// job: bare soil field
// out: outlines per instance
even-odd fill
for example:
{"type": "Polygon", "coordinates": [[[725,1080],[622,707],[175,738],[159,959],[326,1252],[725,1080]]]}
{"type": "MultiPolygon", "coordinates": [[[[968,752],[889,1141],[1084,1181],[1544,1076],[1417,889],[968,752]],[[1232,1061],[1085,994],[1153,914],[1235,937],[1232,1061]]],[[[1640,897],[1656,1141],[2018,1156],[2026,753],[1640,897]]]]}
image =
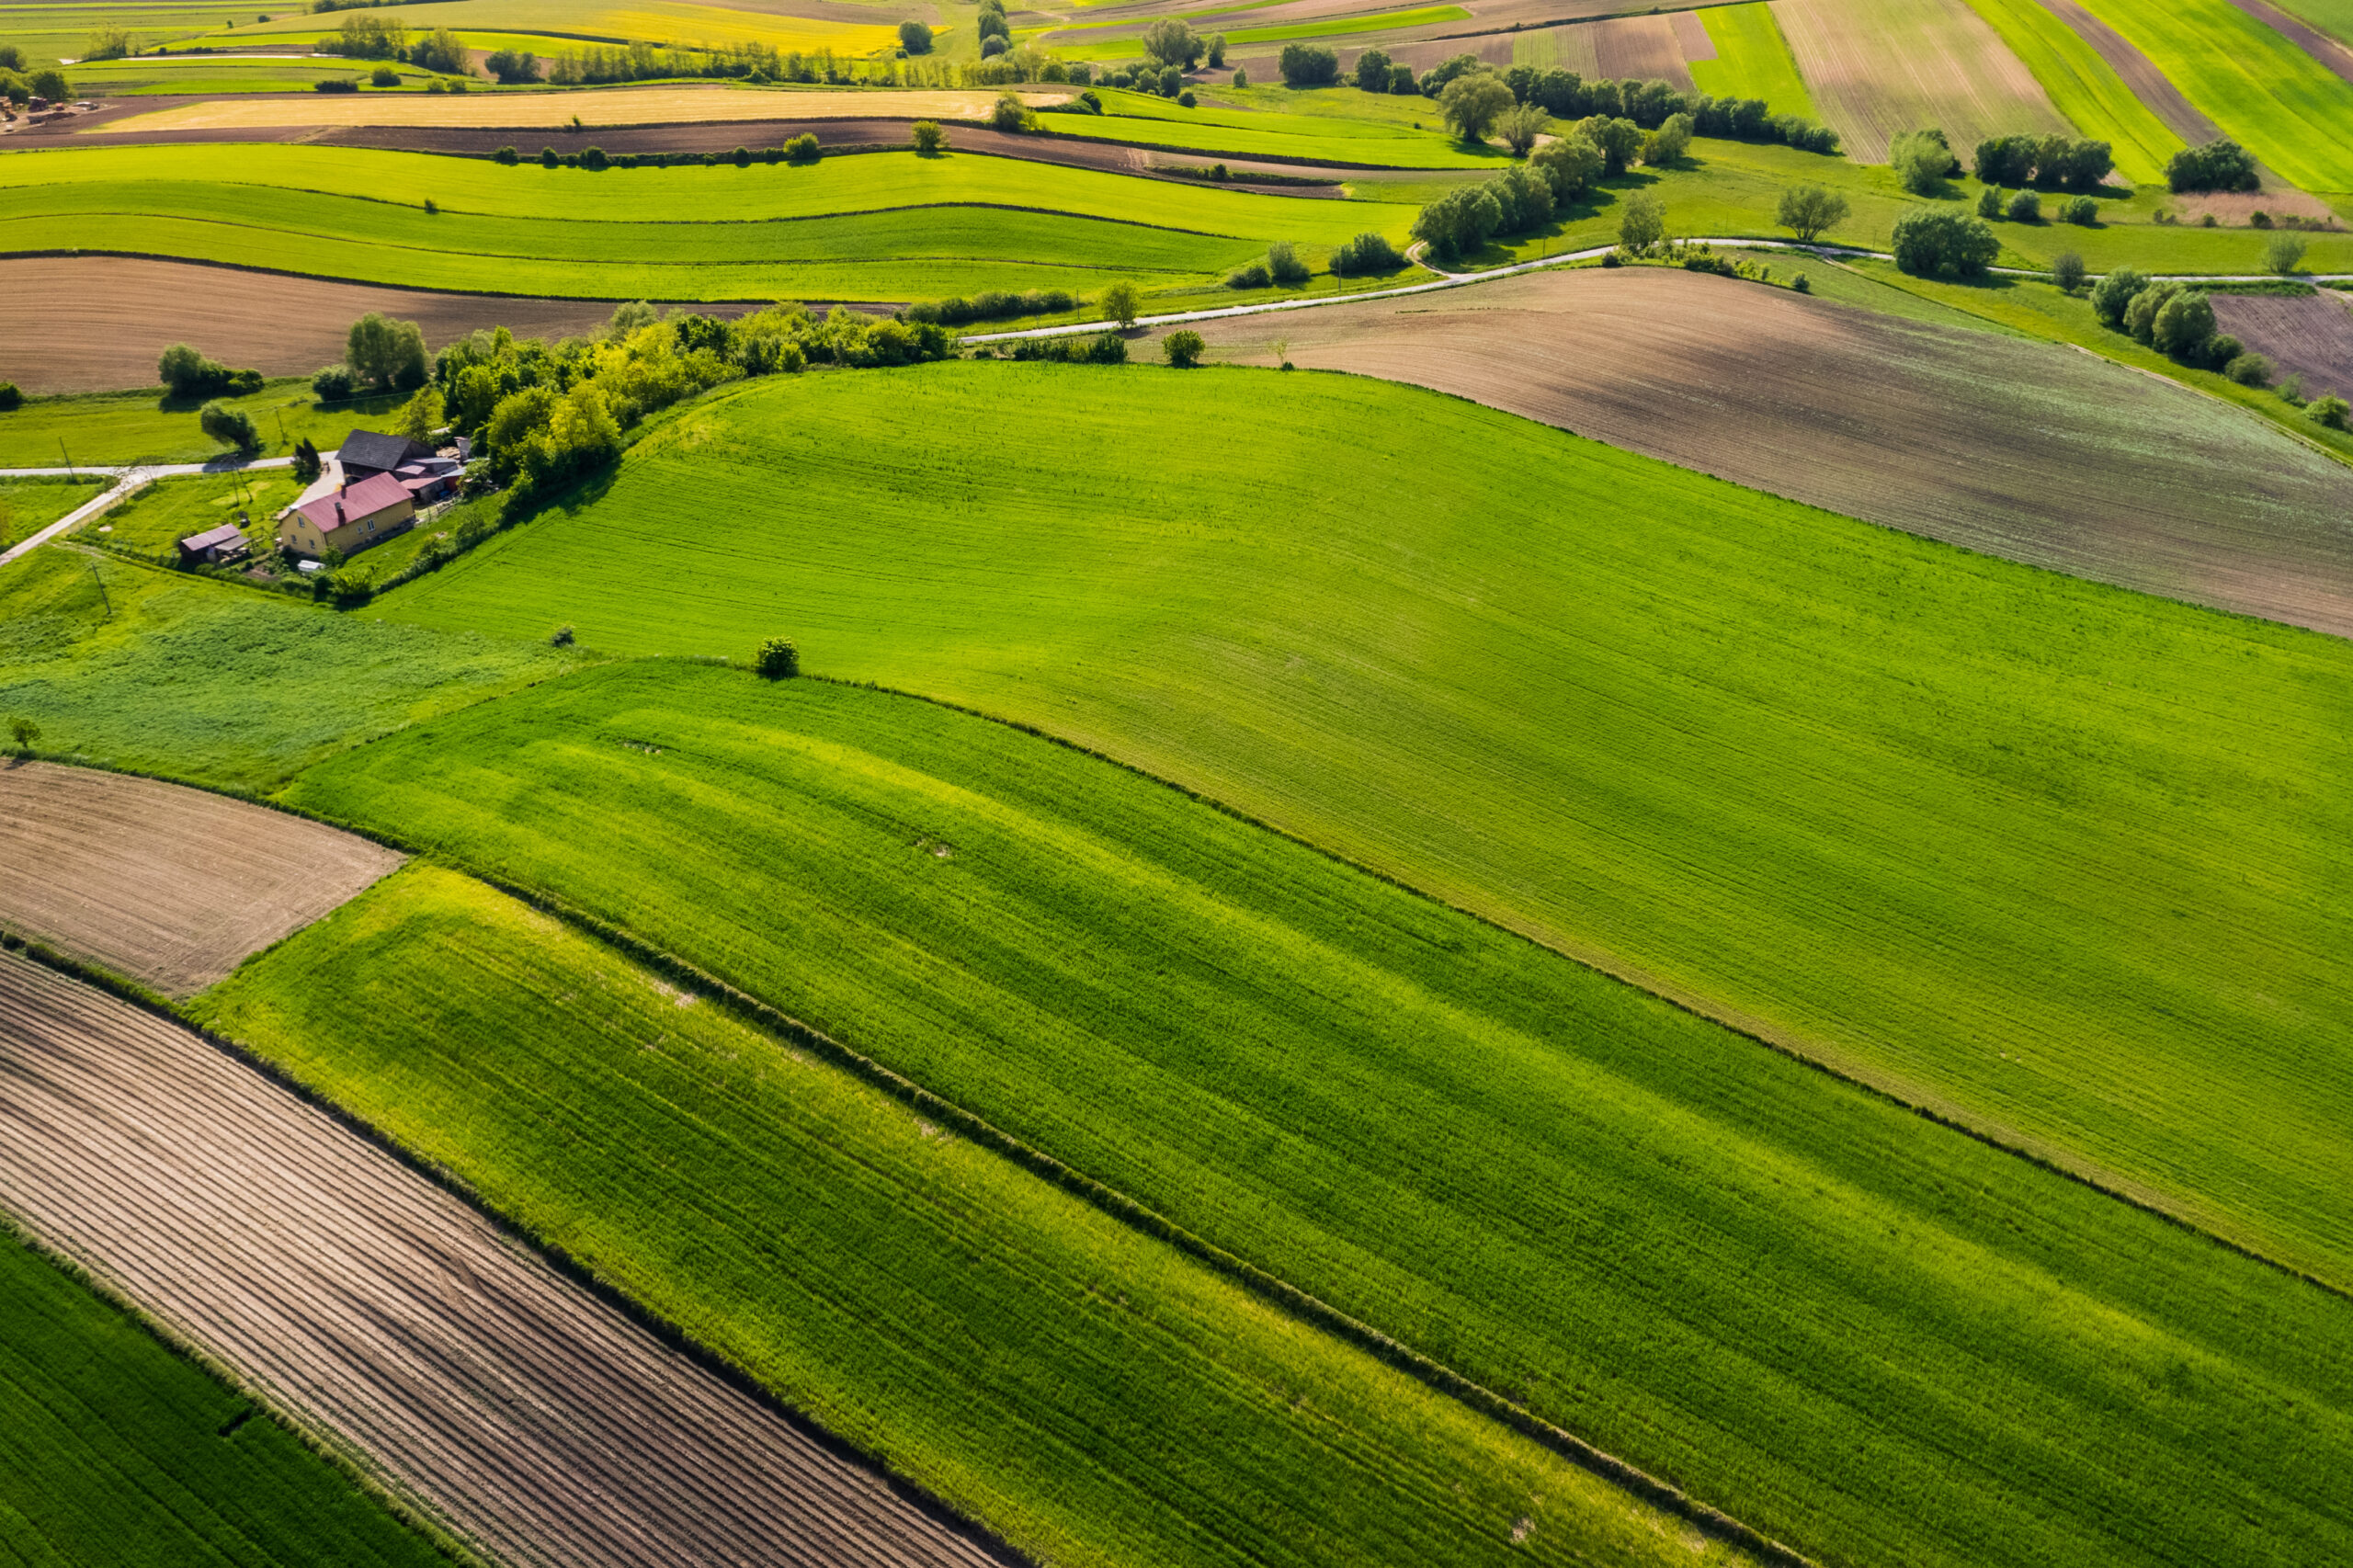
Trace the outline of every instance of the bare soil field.
{"type": "Polygon", "coordinates": [[[610,1568],[704,1564],[977,1568],[1008,1559],[937,1512],[686,1357],[553,1270],[451,1195],[195,1035],[11,955],[0,954],[1,1203],[32,1233],[446,1527],[507,1563],[610,1568]]]}
{"type": "Polygon", "coordinates": [[[1759,285],[1654,267],[1540,273],[1431,296],[1195,324],[1220,359],[1267,365],[1271,338],[1284,336],[1295,364],[1393,379],[1459,395],[1758,489],[1979,551],[2139,590],[2353,636],[2353,472],[2238,409],[2072,349],[1883,316],[1759,285]]]}
{"type": "Polygon", "coordinates": [[[2353,394],[2353,303],[2332,290],[2324,290],[2312,296],[2299,298],[2217,294],[2211,297],[2222,329],[2240,338],[2247,347],[2270,357],[2281,377],[2293,373],[2302,376],[2306,396],[2316,397],[2324,393],[2353,394]]]}
{"type": "Polygon", "coordinates": [[[2027,131],[2073,133],[2031,73],[1965,0],[1776,0],[1773,10],[1824,120],[1841,134],[1846,153],[1859,162],[1881,162],[1894,133],[1924,126],[1941,127],[1955,148],[1970,148],[1985,136],[2027,131]]]}
{"type": "MultiPolygon", "coordinates": [[[[591,128],[708,122],[737,123],[790,119],[985,119],[997,96],[997,90],[816,91],[787,93],[723,87],[661,86],[540,93],[451,95],[352,94],[250,95],[186,103],[154,112],[108,119],[87,131],[91,136],[135,136],[153,131],[225,130],[245,131],[299,127],[362,126],[543,130],[569,125],[575,116],[591,128]]],[[[1066,91],[1025,92],[1025,100],[1038,107],[1067,100],[1066,91]]]]}
{"type": "Polygon", "coordinates": [[[1697,11],[1677,11],[1670,17],[1685,63],[1717,59],[1717,50],[1702,18],[1697,11]]]}
{"type": "Polygon", "coordinates": [[[1664,14],[1614,18],[1586,25],[1594,30],[1597,66],[1605,78],[1643,80],[1665,79],[1681,90],[1689,91],[1692,85],[1680,37],[1673,20],[1664,14]]]}
{"type": "Polygon", "coordinates": [[[145,778],[14,758],[0,766],[0,923],[175,996],[189,995],[229,973],[247,956],[322,916],[398,867],[404,858],[368,840],[233,799],[145,778]]]}
{"type": "MultiPolygon", "coordinates": [[[[0,258],[0,373],[34,394],[119,390],[153,384],[161,349],[185,340],[273,376],[304,374],[342,358],[349,323],[371,310],[418,322],[435,349],[480,327],[506,324],[521,336],[585,334],[609,318],[612,302],[450,294],[374,287],[137,257],[34,257],[0,258]]],[[[761,307],[767,301],[695,305],[694,309],[725,316],[761,307]]]]}

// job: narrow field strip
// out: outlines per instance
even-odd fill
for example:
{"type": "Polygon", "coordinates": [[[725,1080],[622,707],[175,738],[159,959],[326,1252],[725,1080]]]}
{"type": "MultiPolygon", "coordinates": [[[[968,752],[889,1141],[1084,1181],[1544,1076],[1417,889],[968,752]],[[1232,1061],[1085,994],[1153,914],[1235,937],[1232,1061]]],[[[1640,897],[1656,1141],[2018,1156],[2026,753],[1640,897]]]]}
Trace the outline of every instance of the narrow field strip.
{"type": "Polygon", "coordinates": [[[2213,139],[2211,124],[2197,135],[2195,113],[2147,60],[2072,0],[1970,0],[2029,70],[2081,135],[2109,142],[2119,170],[2130,180],[2142,184],[2162,179],[2166,161],[2191,137],[2200,142],[2213,139]]]}
{"type": "Polygon", "coordinates": [[[402,857],[378,845],[258,806],[140,778],[33,761],[0,762],[0,927],[29,935],[172,995],[188,995],[227,974],[245,957],[317,918],[400,865],[402,857]]]}
{"type": "MultiPolygon", "coordinates": [[[[671,86],[431,97],[413,94],[309,94],[290,97],[229,99],[183,106],[109,122],[90,132],[95,136],[163,131],[359,125],[552,130],[568,125],[577,117],[601,128],[679,122],[835,118],[930,118],[951,120],[986,119],[995,100],[996,90],[776,92],[722,87],[671,86]]],[[[1066,90],[1020,94],[1033,107],[1066,101],[1066,90]]]]}
{"type": "Polygon", "coordinates": [[[31,1230],[310,1426],[353,1451],[449,1527],[514,1563],[682,1564],[718,1560],[801,1564],[980,1565],[1005,1560],[685,1358],[516,1246],[469,1208],[192,1034],[9,954],[0,960],[0,1202],[31,1230]]]}
{"type": "Polygon", "coordinates": [[[2070,128],[2032,74],[1966,0],[1774,0],[1774,13],[1824,120],[1840,132],[1847,154],[1861,162],[1884,162],[1892,136],[1907,130],[1934,125],[1944,130],[1954,146],[1966,149],[1986,135],[2065,131],[2070,128]]]}

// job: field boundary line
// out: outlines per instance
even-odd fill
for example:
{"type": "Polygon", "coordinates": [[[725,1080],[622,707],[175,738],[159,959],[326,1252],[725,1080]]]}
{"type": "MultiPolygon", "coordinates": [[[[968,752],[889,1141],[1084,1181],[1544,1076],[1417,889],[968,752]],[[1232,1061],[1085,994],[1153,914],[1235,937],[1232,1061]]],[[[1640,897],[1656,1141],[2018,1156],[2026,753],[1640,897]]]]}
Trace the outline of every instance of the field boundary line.
{"type": "MultiPolygon", "coordinates": [[[[957,1511],[917,1481],[841,1437],[678,1326],[613,1286],[565,1248],[494,1208],[453,1171],[424,1158],[278,1064],[188,1017],[176,1004],[104,967],[62,952],[32,937],[0,927],[0,949],[40,965],[73,982],[98,990],[192,1035],[246,1070],[251,1071],[465,1206],[506,1240],[548,1264],[559,1277],[650,1334],[657,1342],[725,1384],[840,1460],[870,1474],[908,1506],[976,1540],[1009,1565],[1034,1562],[983,1522],[957,1511]]],[[[340,1455],[340,1437],[331,1431],[314,1433],[223,1371],[231,1387],[345,1468],[365,1468],[364,1457],[340,1455]]],[[[234,796],[288,815],[320,823],[392,848],[387,835],[361,830],[257,796],[234,796]]],[[[465,1548],[466,1568],[500,1568],[486,1551],[465,1548]]],[[[463,1540],[448,1525],[435,1525],[434,1539],[463,1540]]],[[[474,876],[443,857],[412,856],[474,876]]],[[[419,1517],[420,1502],[404,1502],[403,1517],[419,1517]]],[[[533,896],[503,887],[499,890],[540,908],[533,896]]],[[[191,1346],[190,1357],[218,1371],[210,1358],[191,1346]]],[[[17,1230],[14,1217],[0,1210],[0,1223],[17,1230]]],[[[389,1496],[383,1483],[370,1481],[371,1492],[389,1496]]],[[[200,784],[181,786],[225,794],[200,784]]],[[[131,1309],[143,1324],[150,1320],[134,1307],[131,1309]]]]}

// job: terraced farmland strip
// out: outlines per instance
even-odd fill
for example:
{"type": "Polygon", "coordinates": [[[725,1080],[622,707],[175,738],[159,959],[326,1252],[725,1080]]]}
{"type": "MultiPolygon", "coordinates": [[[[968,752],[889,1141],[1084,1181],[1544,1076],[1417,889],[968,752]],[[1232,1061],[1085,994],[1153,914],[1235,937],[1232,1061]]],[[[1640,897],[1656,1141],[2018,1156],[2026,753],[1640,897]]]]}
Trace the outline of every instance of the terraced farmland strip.
{"type": "MultiPolygon", "coordinates": [[[[659,86],[535,93],[424,96],[416,94],[311,94],[290,97],[233,98],[181,106],[106,122],[93,135],[196,130],[239,130],[361,125],[550,130],[567,125],[576,117],[597,127],[703,121],[749,121],[792,118],[986,119],[997,90],[858,90],[780,92],[704,86],[659,86]]],[[[1045,105],[1067,99],[1067,92],[1045,91],[1021,94],[1031,104],[1045,105]]]]}
{"type": "Polygon", "coordinates": [[[2064,132],[2070,129],[2027,67],[2005,45],[2000,35],[1961,0],[1774,0],[1774,12],[1824,121],[1840,132],[1846,153],[1862,162],[1884,162],[1890,140],[1900,131],[1925,127],[1941,128],[1956,148],[1970,148],[1984,136],[2022,132],[2064,132]]]}
{"type": "Polygon", "coordinates": [[[1690,70],[1695,87],[1719,97],[1764,98],[1774,114],[1797,114],[1813,120],[1821,118],[1767,0],[1750,0],[1744,4],[1714,6],[1690,15],[1702,25],[1712,47],[1711,56],[1692,55],[1690,70]]]}
{"type": "Polygon", "coordinates": [[[514,1244],[463,1204],[190,1033],[14,957],[0,953],[1,1203],[33,1232],[307,1425],[349,1449],[438,1518],[510,1562],[595,1565],[749,1561],[791,1564],[978,1565],[1004,1559],[676,1352],[514,1244]]]}
{"type": "MultiPolygon", "coordinates": [[[[556,893],[709,968],[1249,1260],[1826,1562],[2293,1564],[2353,1544],[2353,1509],[2334,1481],[2353,1445],[2353,1306],[1827,1078],[1634,991],[1096,760],[975,719],[873,692],[654,661],[604,669],[365,747],[298,779],[297,799],[556,893]]],[[[224,1017],[266,1017],[273,1052],[356,1075],[426,1129],[506,1093],[466,1084],[471,1043],[507,1032],[488,1012],[454,1012],[438,1051],[379,1036],[426,997],[497,994],[494,982],[404,974],[352,994],[316,983],[369,950],[442,951],[438,923],[394,924],[394,884],[229,986],[224,1017]]],[[[528,1064],[505,1076],[568,1104],[577,1091],[528,1064]]],[[[677,1140],[646,1132],[646,1159],[666,1159],[677,1140]]]]}
{"type": "Polygon", "coordinates": [[[1206,1562],[1418,1568],[1523,1562],[1655,1568],[1745,1561],[1518,1436],[1272,1308],[1163,1242],[1131,1230],[931,1117],[742,1022],[472,881],[420,867],[203,1002],[215,1021],[438,1164],[811,1413],[986,1520],[1046,1562],[1170,1568],[1206,1562]],[[389,945],[409,957],[399,966],[363,961],[389,945]]]}
{"type": "Polygon", "coordinates": [[[2120,172],[2135,184],[2162,180],[2166,161],[2187,142],[2205,142],[2218,134],[2140,52],[2073,0],[1970,0],[2030,71],[2081,135],[2109,142],[2120,172]]]}
{"type": "Polygon", "coordinates": [[[227,974],[250,954],[316,918],[396,868],[403,858],[373,843],[242,801],[143,778],[29,760],[0,765],[0,927],[29,935],[172,995],[188,995],[227,974]]]}

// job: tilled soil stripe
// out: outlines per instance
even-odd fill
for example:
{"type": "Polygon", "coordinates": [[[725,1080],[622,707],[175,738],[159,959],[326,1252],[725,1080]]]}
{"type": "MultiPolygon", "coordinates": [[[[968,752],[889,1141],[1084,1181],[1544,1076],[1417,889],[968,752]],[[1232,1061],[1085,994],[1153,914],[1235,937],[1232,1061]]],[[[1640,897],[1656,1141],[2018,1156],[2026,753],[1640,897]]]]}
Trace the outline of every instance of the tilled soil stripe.
{"type": "Polygon", "coordinates": [[[510,1562],[554,1564],[862,1564],[977,1566],[1006,1560],[563,1278],[457,1199],[191,1033],[8,954],[0,960],[0,1200],[33,1232],[459,1532],[510,1562]]]}

